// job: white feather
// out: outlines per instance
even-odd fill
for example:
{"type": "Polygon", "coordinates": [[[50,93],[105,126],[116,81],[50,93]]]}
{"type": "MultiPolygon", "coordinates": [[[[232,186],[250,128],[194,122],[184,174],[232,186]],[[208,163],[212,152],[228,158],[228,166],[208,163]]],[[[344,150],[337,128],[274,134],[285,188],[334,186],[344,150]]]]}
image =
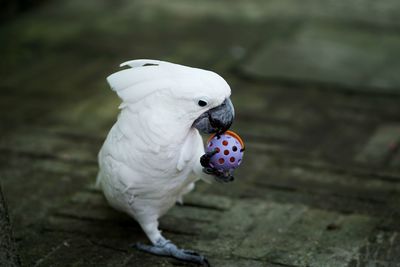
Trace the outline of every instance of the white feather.
{"type": "Polygon", "coordinates": [[[214,72],[204,70],[156,60],[143,60],[135,60],[122,63],[121,66],[129,66],[132,68],[122,70],[107,77],[107,80],[110,86],[124,102],[134,103],[157,91],[165,89],[170,89],[182,91],[186,93],[192,93],[203,90],[207,93],[211,91],[217,91],[222,89],[230,96],[230,90],[229,86],[224,79],[214,72]],[[150,65],[146,66],[146,64],[158,64],[156,65],[150,65]]]}
{"type": "Polygon", "coordinates": [[[154,242],[160,235],[157,229],[157,219],[173,206],[176,201],[181,199],[182,195],[193,189],[193,184],[201,175],[199,159],[204,152],[202,139],[197,130],[191,127],[194,119],[204,112],[195,102],[197,96],[206,96],[211,100],[208,109],[218,105],[230,95],[230,89],[226,82],[218,75],[212,72],[156,60],[134,60],[126,62],[120,65],[132,67],[110,75],[107,79],[111,87],[121,98],[123,102],[123,107],[117,121],[110,131],[102,148],[99,153],[99,171],[97,184],[99,184],[111,206],[127,213],[136,219],[143,227],[150,239],[154,242]],[[198,174],[197,178],[191,174],[198,174]],[[145,64],[157,64],[149,66],[145,64]]]}
{"type": "Polygon", "coordinates": [[[129,66],[132,68],[139,67],[146,65],[153,64],[153,65],[168,64],[174,64],[172,63],[166,62],[158,60],[146,59],[136,59],[138,60],[133,60],[127,61],[125,62],[120,64],[120,67],[129,66]]]}

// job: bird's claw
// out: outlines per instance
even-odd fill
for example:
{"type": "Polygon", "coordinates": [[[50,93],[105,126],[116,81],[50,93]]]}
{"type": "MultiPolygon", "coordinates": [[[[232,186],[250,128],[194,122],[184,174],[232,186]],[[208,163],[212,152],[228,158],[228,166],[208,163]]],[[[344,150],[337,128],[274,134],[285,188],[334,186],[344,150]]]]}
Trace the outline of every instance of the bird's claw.
{"type": "Polygon", "coordinates": [[[164,242],[154,245],[147,245],[140,243],[136,243],[135,247],[140,250],[154,255],[168,257],[172,257],[182,261],[194,263],[203,266],[207,267],[211,267],[209,261],[203,256],[193,251],[189,250],[180,249],[169,240],[165,240],[164,242]]]}
{"type": "Polygon", "coordinates": [[[232,174],[233,170],[225,171],[221,171],[212,167],[210,163],[211,158],[218,152],[215,148],[215,150],[206,153],[200,158],[200,162],[203,167],[203,172],[209,175],[213,175],[215,176],[215,180],[222,183],[225,183],[234,181],[234,178],[232,174]]]}
{"type": "Polygon", "coordinates": [[[232,174],[232,170],[228,171],[222,172],[221,171],[217,171],[217,173],[215,175],[215,180],[222,183],[226,183],[234,181],[234,176],[232,174]]]}
{"type": "Polygon", "coordinates": [[[217,182],[226,183],[234,181],[234,177],[232,174],[232,170],[223,172],[211,167],[206,167],[208,168],[203,168],[203,172],[210,175],[214,175],[215,179],[217,182]]]}
{"type": "Polygon", "coordinates": [[[210,166],[210,161],[213,156],[219,152],[217,151],[219,150],[215,149],[214,150],[210,152],[206,152],[202,157],[201,155],[200,161],[201,165],[205,168],[211,167],[210,166]]]}

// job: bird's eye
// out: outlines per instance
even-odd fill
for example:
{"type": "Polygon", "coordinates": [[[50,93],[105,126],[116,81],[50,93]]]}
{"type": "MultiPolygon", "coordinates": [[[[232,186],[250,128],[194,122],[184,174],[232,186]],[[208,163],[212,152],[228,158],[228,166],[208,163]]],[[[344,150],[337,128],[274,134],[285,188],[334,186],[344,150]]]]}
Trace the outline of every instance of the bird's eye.
{"type": "Polygon", "coordinates": [[[208,104],[207,101],[203,100],[199,100],[198,103],[199,106],[202,107],[206,106],[208,104]]]}

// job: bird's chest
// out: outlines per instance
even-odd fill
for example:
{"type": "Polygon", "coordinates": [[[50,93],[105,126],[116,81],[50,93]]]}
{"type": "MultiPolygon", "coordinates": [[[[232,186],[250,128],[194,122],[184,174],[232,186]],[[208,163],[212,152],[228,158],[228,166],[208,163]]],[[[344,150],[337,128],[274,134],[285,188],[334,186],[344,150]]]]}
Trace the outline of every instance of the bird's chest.
{"type": "MultiPolygon", "coordinates": [[[[173,143],[175,142],[156,142],[152,144],[145,145],[141,150],[134,153],[136,157],[131,157],[137,168],[147,169],[157,177],[166,177],[171,178],[184,176],[189,174],[195,164],[196,150],[200,137],[196,135],[196,132],[190,132],[182,142],[173,143]]],[[[134,148],[135,143],[129,144],[134,148]]]]}
{"type": "MultiPolygon", "coordinates": [[[[157,194],[169,195],[177,194],[187,185],[192,181],[190,175],[194,168],[195,163],[200,159],[196,159],[196,148],[201,138],[195,131],[189,133],[182,141],[178,142],[169,141],[163,142],[159,140],[155,142],[150,141],[141,143],[139,138],[130,138],[128,143],[123,144],[118,150],[127,152],[126,157],[126,163],[134,174],[129,180],[132,188],[139,188],[149,194],[157,194]]],[[[155,140],[155,138],[149,138],[146,140],[155,140]]]]}
{"type": "Polygon", "coordinates": [[[178,170],[176,167],[180,157],[161,152],[156,155],[152,155],[152,160],[149,162],[142,162],[139,168],[144,168],[138,172],[144,175],[136,178],[139,178],[134,182],[131,185],[132,190],[127,191],[127,193],[132,192],[135,197],[147,199],[149,201],[155,206],[160,206],[160,210],[167,209],[176,202],[181,193],[192,181],[192,176],[190,175],[192,171],[190,164],[186,164],[183,169],[178,170]]]}

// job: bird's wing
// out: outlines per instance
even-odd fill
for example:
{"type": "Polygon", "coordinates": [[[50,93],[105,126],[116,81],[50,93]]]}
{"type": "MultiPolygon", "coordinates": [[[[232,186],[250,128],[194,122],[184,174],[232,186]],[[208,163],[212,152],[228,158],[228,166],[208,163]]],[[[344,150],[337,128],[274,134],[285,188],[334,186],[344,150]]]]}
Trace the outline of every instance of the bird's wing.
{"type": "Polygon", "coordinates": [[[201,141],[194,145],[192,149],[196,152],[193,153],[197,156],[194,157],[197,159],[199,159],[194,162],[192,171],[194,174],[196,176],[206,182],[209,183],[213,182],[214,180],[212,176],[203,172],[203,166],[201,165],[200,160],[201,156],[203,156],[205,152],[203,142],[199,134],[201,141]]]}
{"type": "MultiPolygon", "coordinates": [[[[182,171],[186,165],[187,166],[192,160],[196,161],[196,157],[198,153],[197,150],[200,144],[201,148],[202,146],[202,139],[200,135],[197,130],[193,129],[189,132],[189,133],[180,151],[180,153],[177,165],[177,170],[182,171]]],[[[199,162],[200,158],[198,158],[199,162]]]]}
{"type": "Polygon", "coordinates": [[[188,138],[182,148],[177,167],[179,170],[191,163],[192,176],[193,175],[209,183],[213,181],[213,177],[203,172],[203,168],[200,163],[200,157],[205,154],[204,146],[202,138],[197,130],[193,129],[191,133],[191,138],[188,138]]]}

